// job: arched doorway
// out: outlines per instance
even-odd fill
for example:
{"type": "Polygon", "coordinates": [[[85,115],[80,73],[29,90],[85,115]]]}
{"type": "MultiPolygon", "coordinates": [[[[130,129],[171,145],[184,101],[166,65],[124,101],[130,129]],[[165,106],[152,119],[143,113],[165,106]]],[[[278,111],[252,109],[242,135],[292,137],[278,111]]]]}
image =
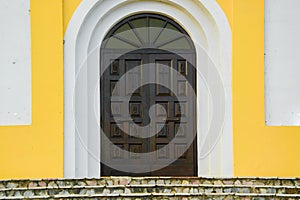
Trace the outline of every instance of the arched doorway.
{"type": "Polygon", "coordinates": [[[155,13],[167,16],[175,21],[188,32],[195,45],[197,66],[197,95],[197,111],[197,144],[198,176],[209,176],[220,177],[233,175],[232,129],[231,49],[232,39],[230,26],[225,14],[217,1],[186,1],[176,0],[154,1],[137,1],[131,0],[109,1],[90,0],[82,2],[76,10],[68,26],[64,40],[64,159],[64,176],[69,178],[80,177],[100,177],[101,166],[100,121],[101,117],[100,108],[99,69],[100,57],[100,47],[106,35],[117,23],[134,14],[147,13],[155,13]],[[215,86],[222,86],[226,98],[221,100],[217,95],[215,86]],[[222,124],[215,125],[216,121],[223,121],[222,124]],[[223,110],[218,102],[223,102],[223,110]],[[207,58],[213,62],[208,65],[207,58]]]}
{"type": "Polygon", "coordinates": [[[144,13],[127,17],[114,26],[108,33],[102,43],[100,56],[101,91],[101,128],[104,133],[101,138],[101,175],[107,176],[116,175],[171,176],[197,176],[197,153],[196,130],[196,68],[196,54],[194,44],[184,29],[170,18],[158,14],[144,13]],[[117,87],[118,81],[124,77],[124,81],[117,87]],[[153,116],[149,116],[153,106],[155,106],[153,116]],[[156,84],[150,83],[150,79],[156,80],[156,84]],[[126,98],[130,99],[128,103],[123,103],[126,98]],[[171,143],[174,138],[175,142],[171,143]]]}

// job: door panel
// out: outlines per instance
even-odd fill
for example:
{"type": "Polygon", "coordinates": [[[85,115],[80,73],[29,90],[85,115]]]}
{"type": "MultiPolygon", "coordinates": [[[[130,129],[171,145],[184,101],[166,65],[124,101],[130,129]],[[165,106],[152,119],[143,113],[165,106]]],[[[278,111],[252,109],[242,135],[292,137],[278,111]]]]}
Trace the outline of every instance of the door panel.
{"type": "Polygon", "coordinates": [[[158,54],[151,56],[151,60],[156,63],[156,71],[158,71],[157,77],[163,75],[165,85],[169,82],[169,88],[177,92],[177,95],[181,96],[180,103],[179,103],[177,98],[169,89],[162,94],[161,96],[160,87],[156,87],[156,92],[154,98],[150,98],[155,102],[152,103],[163,105],[159,108],[165,108],[167,112],[165,116],[155,118],[159,127],[156,129],[163,127],[161,131],[165,134],[161,134],[156,130],[159,134],[153,138],[151,144],[155,144],[149,147],[159,149],[168,144],[176,137],[176,143],[169,145],[167,149],[159,152],[153,162],[159,166],[160,164],[165,162],[169,159],[178,159],[170,165],[159,170],[152,172],[151,175],[157,176],[162,175],[166,176],[170,175],[177,176],[195,176],[195,165],[197,161],[193,156],[196,150],[193,144],[189,149],[188,147],[186,135],[193,132],[194,122],[189,122],[190,130],[186,127],[188,112],[194,112],[195,109],[193,99],[189,99],[187,96],[188,93],[186,83],[187,80],[193,84],[194,79],[191,73],[189,77],[187,72],[188,68],[188,62],[185,60],[180,60],[175,54],[158,54]],[[170,73],[165,70],[163,71],[159,69],[160,65],[168,66],[178,71],[178,72],[187,78],[183,79],[175,73],[170,73]],[[165,118],[165,126],[161,125],[162,118],[165,118]],[[163,138],[159,135],[165,136],[163,138]],[[160,100],[164,99],[164,101],[160,100]]]}

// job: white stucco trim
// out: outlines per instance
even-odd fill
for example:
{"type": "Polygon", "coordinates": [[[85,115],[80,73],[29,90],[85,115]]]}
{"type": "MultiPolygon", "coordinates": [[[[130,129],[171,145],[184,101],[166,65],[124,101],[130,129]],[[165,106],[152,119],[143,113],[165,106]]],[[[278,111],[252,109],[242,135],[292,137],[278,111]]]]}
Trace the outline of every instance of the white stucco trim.
{"type": "Polygon", "coordinates": [[[1,51],[0,61],[0,126],[26,126],[32,124],[32,84],[31,53],[31,41],[30,8],[30,0],[1,0],[0,7],[0,22],[1,26],[0,31],[0,53],[1,51]]]}
{"type": "Polygon", "coordinates": [[[300,71],[300,59],[299,55],[300,47],[300,40],[299,36],[300,32],[300,27],[297,25],[300,17],[299,8],[300,10],[300,2],[297,0],[291,0],[287,1],[281,0],[265,0],[265,30],[264,50],[265,66],[264,70],[265,74],[265,122],[267,126],[300,126],[300,81],[299,77],[300,71]]]}
{"type": "MultiPolygon", "coordinates": [[[[107,32],[120,20],[130,15],[142,12],[150,12],[164,14],[171,18],[181,25],[190,35],[196,45],[196,51],[201,52],[200,47],[207,51],[209,56],[217,67],[222,79],[225,91],[226,99],[226,115],[222,133],[218,142],[214,147],[210,154],[202,158],[199,156],[198,166],[199,168],[198,176],[233,176],[232,138],[231,63],[231,30],[227,19],[222,10],[215,1],[207,0],[195,0],[191,1],[169,0],[164,1],[150,0],[137,1],[131,0],[83,0],[75,12],[69,24],[65,37],[64,55],[65,81],[65,138],[64,167],[65,177],[100,177],[100,164],[95,158],[100,158],[100,138],[99,134],[95,134],[97,128],[89,125],[89,120],[95,115],[101,115],[98,113],[94,113],[94,105],[98,108],[101,106],[93,103],[98,102],[99,94],[95,95],[95,88],[88,87],[97,80],[99,73],[99,66],[88,66],[88,70],[81,71],[84,75],[79,88],[74,91],[75,85],[76,75],[81,68],[83,64],[88,65],[90,59],[96,60],[100,61],[98,48],[107,32]],[[75,122],[75,114],[80,116],[82,120],[75,122]],[[89,153],[81,143],[88,144],[89,153]],[[80,127],[80,131],[76,133],[76,128],[80,127]]],[[[210,121],[209,96],[209,91],[206,95],[198,96],[198,115],[201,113],[198,117],[198,148],[200,148],[201,140],[206,135],[202,134],[209,126],[210,121]]],[[[197,56],[198,67],[202,63],[200,52],[197,56]]],[[[202,90],[205,84],[198,82],[198,90],[202,90]]],[[[197,81],[202,78],[197,76],[197,81]]]]}

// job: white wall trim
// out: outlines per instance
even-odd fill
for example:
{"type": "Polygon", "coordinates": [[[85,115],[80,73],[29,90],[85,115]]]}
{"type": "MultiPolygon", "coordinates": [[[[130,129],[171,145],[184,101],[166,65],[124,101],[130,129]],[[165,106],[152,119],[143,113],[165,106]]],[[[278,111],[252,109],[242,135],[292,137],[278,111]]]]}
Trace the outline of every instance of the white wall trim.
{"type": "Polygon", "coordinates": [[[300,28],[298,24],[300,16],[299,10],[300,8],[300,2],[297,0],[291,0],[287,1],[281,0],[265,0],[265,71],[265,121],[267,126],[300,126],[300,81],[299,77],[300,71],[300,59],[299,55],[300,47],[300,40],[299,36],[300,32],[300,28]]]}
{"type": "MultiPolygon", "coordinates": [[[[64,167],[65,177],[100,177],[100,134],[99,127],[92,126],[91,121],[96,113],[98,119],[100,114],[94,112],[94,106],[99,109],[100,105],[95,105],[94,104],[99,96],[94,87],[89,87],[98,81],[99,69],[98,65],[90,65],[89,59],[98,60],[100,63],[99,52],[99,48],[102,41],[107,32],[120,20],[130,15],[142,12],[150,12],[163,14],[168,16],[181,25],[190,35],[196,45],[197,57],[198,66],[204,65],[201,52],[206,51],[216,67],[221,77],[226,97],[225,104],[225,122],[218,142],[207,156],[203,157],[199,155],[199,176],[216,176],[220,177],[229,176],[233,176],[232,137],[232,128],[231,73],[231,30],[227,19],[221,8],[215,1],[207,0],[195,0],[191,1],[169,0],[164,1],[150,0],[137,1],[131,0],[83,0],[75,12],[69,24],[65,37],[64,55],[65,83],[65,119],[64,138],[65,142],[64,161],[64,167]],[[76,76],[79,72],[84,74],[83,78],[79,78],[80,86],[75,89],[75,84],[76,76]],[[75,115],[80,116],[80,121],[75,122],[75,115]]],[[[207,95],[197,97],[198,105],[198,115],[201,109],[201,117],[198,116],[198,122],[198,152],[200,151],[202,139],[209,136],[202,133],[209,129],[211,119],[212,109],[209,109],[212,102],[209,97],[209,91],[205,91],[207,95]]],[[[197,76],[198,84],[198,89],[203,94],[203,90],[207,90],[207,86],[200,76],[197,76]]]]}
{"type": "Polygon", "coordinates": [[[0,31],[0,50],[1,54],[0,59],[0,95],[1,93],[0,102],[0,126],[7,126],[32,125],[32,101],[31,52],[30,5],[30,0],[1,0],[0,7],[0,22],[1,26],[0,31]]]}

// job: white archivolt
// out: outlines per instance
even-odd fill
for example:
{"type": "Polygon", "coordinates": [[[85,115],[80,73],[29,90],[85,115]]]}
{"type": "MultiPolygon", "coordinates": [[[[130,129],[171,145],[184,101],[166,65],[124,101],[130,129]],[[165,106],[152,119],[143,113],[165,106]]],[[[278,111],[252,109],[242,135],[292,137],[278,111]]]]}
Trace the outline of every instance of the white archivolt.
{"type": "MultiPolygon", "coordinates": [[[[100,52],[100,45],[108,31],[119,21],[133,14],[148,12],[166,15],[181,25],[188,33],[195,44],[197,53],[197,67],[206,72],[207,59],[203,57],[201,47],[205,50],[214,63],[222,79],[226,97],[225,104],[225,120],[219,140],[210,153],[205,157],[198,155],[198,176],[208,176],[229,177],[233,175],[232,140],[232,124],[231,53],[231,30],[225,14],[216,2],[211,0],[167,0],[163,1],[153,0],[138,1],[130,0],[83,0],[71,19],[65,36],[64,63],[65,108],[64,151],[64,169],[65,177],[100,177],[100,165],[99,161],[100,155],[100,127],[91,126],[95,113],[100,119],[100,105],[94,102],[100,102],[99,90],[95,86],[100,74],[99,65],[93,63],[100,63],[100,52]],[[83,74],[79,80],[75,80],[80,69],[83,74]],[[75,115],[81,117],[75,124],[75,115]],[[75,81],[80,83],[75,90],[75,81]],[[89,62],[90,58],[94,62],[89,62]]],[[[206,134],[210,126],[212,107],[209,92],[203,79],[197,74],[197,111],[198,153],[202,145],[203,138],[211,136],[206,134]]]]}

